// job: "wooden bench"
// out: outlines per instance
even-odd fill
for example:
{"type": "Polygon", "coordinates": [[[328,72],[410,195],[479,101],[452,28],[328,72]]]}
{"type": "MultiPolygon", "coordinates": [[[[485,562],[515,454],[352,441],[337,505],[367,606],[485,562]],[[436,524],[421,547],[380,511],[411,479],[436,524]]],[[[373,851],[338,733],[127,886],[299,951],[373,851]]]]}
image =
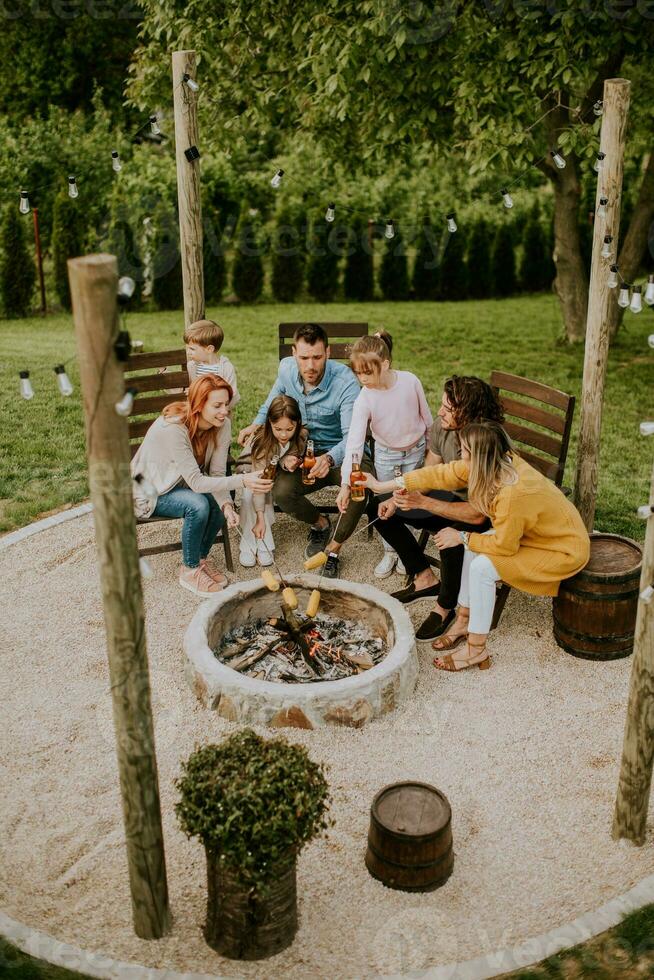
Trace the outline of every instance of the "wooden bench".
{"type": "MultiPolygon", "coordinates": [[[[189,378],[186,367],[186,351],[182,348],[151,353],[133,353],[124,365],[126,389],[133,389],[135,396],[128,426],[132,457],[135,454],[147,431],[166,405],[185,398],[184,390],[189,387],[189,378]],[[165,374],[161,372],[162,367],[168,369],[165,374]],[[177,393],[170,389],[180,389],[177,393]]],[[[216,543],[223,543],[226,567],[230,572],[234,570],[229,536],[224,524],[216,538],[216,543]]],[[[141,556],[180,551],[183,545],[179,542],[138,549],[141,556]]],[[[144,520],[137,519],[137,525],[152,524],[177,518],[154,517],[144,520]]]]}

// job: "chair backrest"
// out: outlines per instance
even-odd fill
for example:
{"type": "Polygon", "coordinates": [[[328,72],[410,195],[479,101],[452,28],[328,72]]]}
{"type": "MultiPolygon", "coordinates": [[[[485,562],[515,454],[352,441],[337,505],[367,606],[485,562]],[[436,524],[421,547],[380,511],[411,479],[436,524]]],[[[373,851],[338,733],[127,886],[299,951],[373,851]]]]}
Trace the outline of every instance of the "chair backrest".
{"type": "MultiPolygon", "coordinates": [[[[330,343],[331,358],[341,360],[349,360],[349,349],[353,341],[368,335],[368,324],[364,322],[322,322],[318,324],[327,332],[330,343]]],[[[303,325],[305,321],[294,323],[279,323],[279,360],[292,354],[292,338],[297,328],[303,325]]]]}
{"type": "Polygon", "coordinates": [[[163,408],[169,403],[185,399],[184,391],[189,385],[189,378],[186,367],[187,362],[185,348],[149,353],[132,354],[124,365],[125,379],[125,386],[136,390],[133,407],[130,413],[129,432],[132,456],[135,452],[153,421],[159,416],[163,408]],[[166,373],[158,373],[161,367],[169,368],[166,373]]]}
{"type": "Polygon", "coordinates": [[[501,400],[506,417],[505,428],[523,458],[560,487],[563,480],[575,402],[575,397],[536,381],[497,371],[493,371],[489,382],[501,400]]]}

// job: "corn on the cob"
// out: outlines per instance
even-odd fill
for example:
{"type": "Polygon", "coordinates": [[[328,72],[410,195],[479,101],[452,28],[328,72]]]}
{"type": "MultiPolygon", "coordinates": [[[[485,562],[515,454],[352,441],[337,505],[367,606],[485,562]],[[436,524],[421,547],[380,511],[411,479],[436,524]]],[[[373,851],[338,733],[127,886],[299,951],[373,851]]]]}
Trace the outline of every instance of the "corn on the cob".
{"type": "Polygon", "coordinates": [[[321,551],[312,556],[304,562],[304,567],[306,571],[316,569],[325,564],[327,560],[327,554],[323,551],[321,551]]]}
{"type": "Polygon", "coordinates": [[[264,583],[269,590],[274,592],[279,590],[280,584],[278,580],[274,576],[270,570],[264,569],[261,574],[261,577],[264,583]]]}
{"type": "Polygon", "coordinates": [[[312,618],[316,615],[320,604],[321,595],[320,590],[316,589],[312,591],[307,605],[306,612],[307,617],[312,618]]]}
{"type": "Polygon", "coordinates": [[[288,587],[283,590],[282,595],[283,600],[290,609],[295,609],[298,605],[298,600],[293,589],[288,587]]]}

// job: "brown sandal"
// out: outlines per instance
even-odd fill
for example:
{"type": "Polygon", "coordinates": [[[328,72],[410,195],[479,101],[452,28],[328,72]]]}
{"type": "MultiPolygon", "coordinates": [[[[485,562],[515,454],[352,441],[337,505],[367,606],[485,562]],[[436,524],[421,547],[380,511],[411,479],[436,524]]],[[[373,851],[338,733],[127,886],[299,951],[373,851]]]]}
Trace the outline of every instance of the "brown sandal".
{"type": "Polygon", "coordinates": [[[481,652],[457,661],[453,655],[449,654],[442,658],[434,658],[433,664],[436,669],[443,670],[449,672],[458,672],[465,669],[476,666],[482,670],[489,669],[491,665],[490,657],[486,651],[486,643],[478,644],[471,643],[468,639],[468,655],[475,649],[481,652]]]}
{"type": "Polygon", "coordinates": [[[431,645],[434,650],[450,650],[455,648],[467,639],[467,634],[463,633],[458,635],[445,634],[433,641],[431,645]]]}

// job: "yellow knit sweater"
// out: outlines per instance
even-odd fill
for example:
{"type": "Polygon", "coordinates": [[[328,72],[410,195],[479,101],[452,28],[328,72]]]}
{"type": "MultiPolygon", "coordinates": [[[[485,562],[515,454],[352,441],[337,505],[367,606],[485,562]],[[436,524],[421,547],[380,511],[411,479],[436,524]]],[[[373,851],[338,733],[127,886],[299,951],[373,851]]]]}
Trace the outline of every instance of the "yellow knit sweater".
{"type": "MultiPolygon", "coordinates": [[[[491,534],[470,533],[469,548],[474,552],[488,555],[503,581],[512,586],[535,595],[556,595],[561,581],[574,575],[587,564],[590,553],[589,536],[575,507],[553,483],[515,454],[513,460],[518,476],[517,483],[501,488],[493,500],[490,517],[493,527],[491,534]]],[[[456,490],[467,486],[469,465],[467,461],[460,461],[419,469],[403,475],[407,490],[427,491],[433,489],[456,490]]]]}

